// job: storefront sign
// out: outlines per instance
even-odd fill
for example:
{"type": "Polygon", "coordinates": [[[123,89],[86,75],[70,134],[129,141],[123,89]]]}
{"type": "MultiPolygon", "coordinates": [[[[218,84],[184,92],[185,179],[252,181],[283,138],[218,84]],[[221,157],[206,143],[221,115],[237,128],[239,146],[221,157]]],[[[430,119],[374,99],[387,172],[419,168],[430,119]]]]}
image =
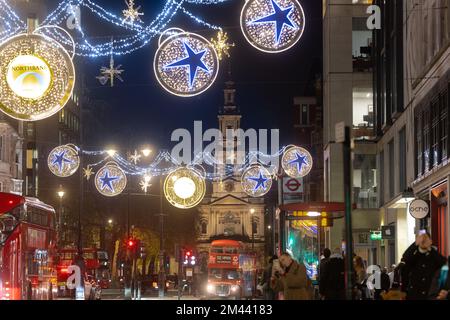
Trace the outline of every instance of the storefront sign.
{"type": "Polygon", "coordinates": [[[429,205],[426,201],[418,199],[417,200],[413,200],[409,205],[409,206],[408,210],[412,217],[416,219],[423,219],[427,217],[430,211],[430,209],[429,205]]]}
{"type": "Polygon", "coordinates": [[[382,226],[382,239],[389,240],[395,240],[395,226],[382,226]]]}

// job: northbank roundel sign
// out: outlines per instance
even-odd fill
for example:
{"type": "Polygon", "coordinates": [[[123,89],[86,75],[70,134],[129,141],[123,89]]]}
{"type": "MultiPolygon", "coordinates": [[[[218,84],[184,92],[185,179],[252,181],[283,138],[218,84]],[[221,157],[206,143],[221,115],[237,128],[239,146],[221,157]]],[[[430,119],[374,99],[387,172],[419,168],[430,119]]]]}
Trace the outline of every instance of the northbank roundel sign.
{"type": "Polygon", "coordinates": [[[412,217],[416,219],[423,219],[428,216],[430,210],[429,206],[427,202],[423,200],[417,199],[418,200],[413,200],[410,204],[408,210],[412,217]]]}

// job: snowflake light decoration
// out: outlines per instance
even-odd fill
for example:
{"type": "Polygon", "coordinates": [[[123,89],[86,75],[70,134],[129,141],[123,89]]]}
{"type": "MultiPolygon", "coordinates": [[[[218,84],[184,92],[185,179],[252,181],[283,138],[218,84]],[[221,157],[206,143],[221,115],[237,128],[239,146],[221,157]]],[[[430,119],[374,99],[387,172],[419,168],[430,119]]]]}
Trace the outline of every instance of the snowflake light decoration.
{"type": "Polygon", "coordinates": [[[230,43],[228,42],[229,38],[228,39],[228,34],[222,30],[220,30],[217,35],[217,38],[215,38],[211,39],[211,42],[215,49],[217,53],[219,60],[223,60],[224,56],[230,57],[230,49],[236,45],[234,43],[230,43]]]}
{"type": "Polygon", "coordinates": [[[114,79],[118,79],[122,82],[124,81],[121,75],[125,70],[121,69],[122,65],[114,66],[115,62],[114,61],[113,55],[111,53],[110,64],[109,68],[103,66],[100,70],[101,75],[97,77],[97,78],[103,86],[104,85],[109,81],[110,81],[111,87],[114,87],[114,79]]]}
{"type": "Polygon", "coordinates": [[[146,194],[148,190],[152,185],[150,182],[151,181],[151,177],[147,175],[145,175],[139,185],[140,185],[141,188],[146,194]]]}
{"type": "Polygon", "coordinates": [[[83,169],[83,173],[85,178],[89,181],[92,175],[94,175],[95,172],[93,170],[89,165],[88,167],[83,169]]]}
{"type": "Polygon", "coordinates": [[[134,153],[129,156],[129,161],[132,162],[136,165],[137,165],[140,160],[142,157],[143,156],[139,154],[137,150],[135,150],[134,153]]]}
{"type": "Polygon", "coordinates": [[[144,15],[144,13],[138,11],[142,8],[139,6],[135,8],[135,5],[134,0],[125,0],[125,2],[128,8],[124,10],[123,11],[123,17],[124,15],[123,23],[127,22],[132,24],[136,21],[142,22],[141,18],[139,17],[144,15]]]}

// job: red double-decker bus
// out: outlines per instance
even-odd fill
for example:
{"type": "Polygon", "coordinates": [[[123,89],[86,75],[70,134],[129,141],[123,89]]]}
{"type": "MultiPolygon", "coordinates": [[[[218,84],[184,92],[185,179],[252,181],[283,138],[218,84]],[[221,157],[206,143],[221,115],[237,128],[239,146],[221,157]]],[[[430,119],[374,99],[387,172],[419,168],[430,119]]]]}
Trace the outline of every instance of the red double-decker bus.
{"type": "MultiPolygon", "coordinates": [[[[87,276],[91,276],[103,290],[109,288],[110,280],[110,263],[108,258],[108,254],[106,251],[94,248],[83,248],[83,257],[85,265],[85,271],[87,276]]],[[[72,294],[67,288],[66,283],[67,279],[69,276],[68,267],[73,264],[78,253],[77,248],[69,247],[58,249],[57,269],[58,287],[58,292],[59,296],[68,296],[72,294]]]]}
{"type": "Polygon", "coordinates": [[[34,198],[24,197],[12,194],[0,193],[0,300],[50,300],[56,297],[57,288],[55,263],[56,245],[56,216],[54,208],[34,198]]]}
{"type": "Polygon", "coordinates": [[[256,292],[256,259],[254,254],[245,252],[243,243],[232,240],[216,240],[211,243],[208,266],[208,277],[207,292],[209,297],[228,298],[233,298],[237,299],[246,298],[252,298],[256,292]]]}

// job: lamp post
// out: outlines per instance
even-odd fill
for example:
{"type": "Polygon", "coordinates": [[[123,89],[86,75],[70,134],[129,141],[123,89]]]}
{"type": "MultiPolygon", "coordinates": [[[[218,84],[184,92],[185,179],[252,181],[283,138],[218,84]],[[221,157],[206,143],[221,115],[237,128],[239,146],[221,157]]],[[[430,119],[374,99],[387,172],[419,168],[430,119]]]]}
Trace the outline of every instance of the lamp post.
{"type": "Polygon", "coordinates": [[[250,210],[251,216],[251,220],[252,236],[252,250],[254,253],[254,243],[255,227],[255,221],[254,217],[255,209],[251,208],[250,210]]]}
{"type": "Polygon", "coordinates": [[[60,190],[57,193],[57,194],[59,198],[59,210],[57,226],[58,241],[58,245],[61,246],[62,238],[62,223],[63,205],[63,198],[65,194],[65,193],[62,188],[62,186],[60,186],[60,190]]]}

